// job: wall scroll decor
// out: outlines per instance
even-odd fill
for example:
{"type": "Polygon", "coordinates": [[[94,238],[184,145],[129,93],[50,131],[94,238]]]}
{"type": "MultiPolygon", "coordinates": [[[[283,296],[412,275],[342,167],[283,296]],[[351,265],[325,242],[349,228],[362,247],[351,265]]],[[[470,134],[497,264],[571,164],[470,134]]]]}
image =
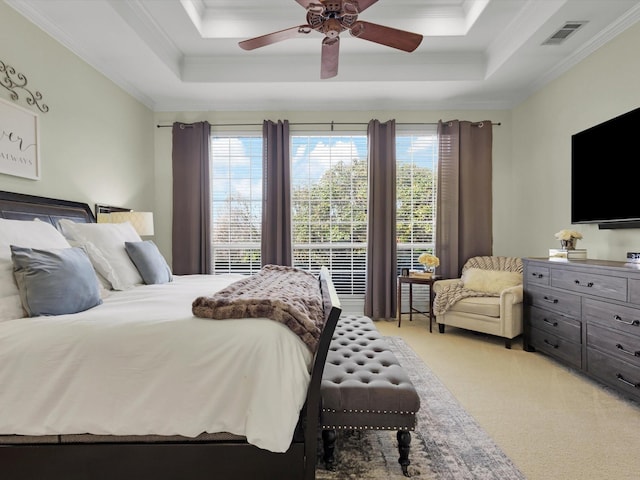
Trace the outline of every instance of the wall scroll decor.
{"type": "Polygon", "coordinates": [[[49,112],[49,107],[45,104],[40,102],[42,99],[42,95],[39,91],[31,92],[27,87],[27,79],[24,74],[16,72],[15,68],[6,64],[0,59],[0,85],[7,89],[10,93],[11,100],[17,101],[20,98],[17,89],[23,90],[27,94],[26,99],[27,104],[37,106],[40,111],[44,113],[49,112]]]}
{"type": "Polygon", "coordinates": [[[40,164],[38,118],[36,113],[4,100],[0,99],[0,173],[33,179],[40,179],[40,164]]]}

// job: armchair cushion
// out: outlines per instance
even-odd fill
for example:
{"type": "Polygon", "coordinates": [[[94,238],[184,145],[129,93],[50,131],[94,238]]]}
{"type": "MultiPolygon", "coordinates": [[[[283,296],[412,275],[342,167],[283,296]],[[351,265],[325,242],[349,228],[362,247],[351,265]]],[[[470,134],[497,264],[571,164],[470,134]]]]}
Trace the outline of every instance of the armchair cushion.
{"type": "Polygon", "coordinates": [[[465,288],[471,290],[494,294],[500,294],[504,289],[521,284],[523,281],[521,273],[517,272],[494,270],[488,270],[477,268],[467,268],[462,275],[462,280],[465,288]]]}
{"type": "Polygon", "coordinates": [[[461,312],[492,317],[500,317],[500,301],[499,297],[492,296],[494,297],[471,297],[463,298],[458,301],[449,308],[449,312],[461,312]]]}

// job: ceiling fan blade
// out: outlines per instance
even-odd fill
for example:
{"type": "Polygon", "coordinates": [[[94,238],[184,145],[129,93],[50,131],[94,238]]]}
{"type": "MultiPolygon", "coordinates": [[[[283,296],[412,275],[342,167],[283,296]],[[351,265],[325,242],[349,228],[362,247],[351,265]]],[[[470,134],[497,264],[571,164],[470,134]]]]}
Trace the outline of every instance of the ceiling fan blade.
{"type": "Polygon", "coordinates": [[[334,77],[338,74],[339,52],[339,37],[330,38],[325,36],[322,43],[321,66],[321,79],[325,79],[334,77]]]}
{"type": "Polygon", "coordinates": [[[299,26],[293,27],[261,36],[249,39],[239,42],[239,46],[245,50],[251,50],[289,39],[307,35],[313,30],[309,25],[301,25],[299,26]]]}
{"type": "Polygon", "coordinates": [[[422,35],[372,23],[364,21],[356,21],[350,30],[351,34],[356,37],[387,46],[408,52],[413,52],[420,44],[423,38],[422,35]]]}
{"type": "Polygon", "coordinates": [[[378,0],[356,0],[356,2],[358,7],[357,9],[358,13],[361,13],[372,5],[376,3],[377,3],[378,0]]]}
{"type": "Polygon", "coordinates": [[[316,0],[296,0],[297,2],[298,3],[306,9],[313,3],[318,3],[318,1],[316,0]]]}

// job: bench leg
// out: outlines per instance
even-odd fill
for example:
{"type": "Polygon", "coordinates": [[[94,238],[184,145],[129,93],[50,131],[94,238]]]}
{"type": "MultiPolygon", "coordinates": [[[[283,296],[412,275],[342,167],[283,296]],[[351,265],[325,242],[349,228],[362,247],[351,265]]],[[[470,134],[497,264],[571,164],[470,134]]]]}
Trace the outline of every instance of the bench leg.
{"type": "Polygon", "coordinates": [[[322,431],[323,447],[324,453],[323,457],[327,470],[334,471],[336,464],[334,452],[335,451],[336,433],[336,429],[327,429],[322,431]]]}
{"type": "Polygon", "coordinates": [[[399,457],[398,461],[401,465],[404,476],[409,477],[408,468],[410,464],[409,456],[411,437],[410,431],[405,431],[399,430],[397,434],[399,457]]]}

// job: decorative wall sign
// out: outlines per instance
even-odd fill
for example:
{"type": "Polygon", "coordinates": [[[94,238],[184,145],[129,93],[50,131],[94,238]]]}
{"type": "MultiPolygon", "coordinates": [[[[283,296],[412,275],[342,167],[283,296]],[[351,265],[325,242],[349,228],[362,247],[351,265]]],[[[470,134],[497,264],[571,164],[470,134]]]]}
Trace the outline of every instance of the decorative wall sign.
{"type": "Polygon", "coordinates": [[[41,112],[45,113],[49,111],[49,107],[45,103],[40,103],[42,99],[42,94],[38,91],[33,92],[27,88],[27,78],[23,73],[17,72],[14,67],[6,64],[0,59],[0,86],[5,88],[10,92],[10,96],[12,100],[18,101],[19,98],[18,89],[26,93],[26,101],[28,105],[36,105],[41,112]]]}
{"type": "Polygon", "coordinates": [[[33,179],[40,179],[39,137],[38,116],[29,110],[0,99],[0,173],[33,179]]]}

